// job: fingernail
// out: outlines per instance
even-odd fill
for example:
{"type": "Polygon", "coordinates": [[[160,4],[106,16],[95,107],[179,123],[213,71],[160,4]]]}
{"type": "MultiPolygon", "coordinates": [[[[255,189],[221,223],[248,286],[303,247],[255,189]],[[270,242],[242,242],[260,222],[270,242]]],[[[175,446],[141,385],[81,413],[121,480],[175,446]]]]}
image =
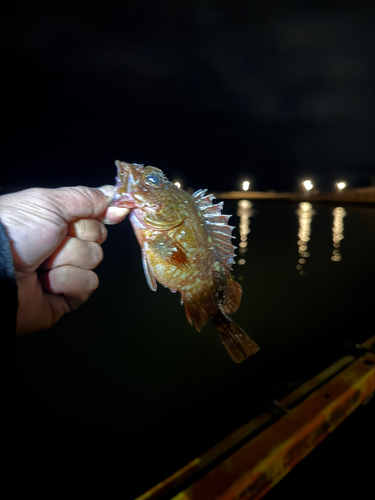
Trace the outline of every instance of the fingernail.
{"type": "Polygon", "coordinates": [[[101,222],[106,225],[114,225],[117,223],[107,220],[109,219],[104,218],[101,222]]]}

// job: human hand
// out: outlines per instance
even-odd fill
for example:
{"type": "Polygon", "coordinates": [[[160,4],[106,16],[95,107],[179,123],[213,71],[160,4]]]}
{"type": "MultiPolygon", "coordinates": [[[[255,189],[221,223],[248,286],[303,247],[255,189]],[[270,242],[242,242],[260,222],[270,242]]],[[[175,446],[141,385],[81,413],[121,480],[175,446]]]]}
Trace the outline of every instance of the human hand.
{"type": "Polygon", "coordinates": [[[53,326],[64,314],[73,310],[86,301],[99,284],[98,276],[93,271],[101,261],[103,257],[101,245],[107,237],[107,230],[104,224],[115,224],[123,220],[129,212],[127,209],[109,206],[114,194],[114,187],[104,186],[98,189],[79,186],[54,189],[46,189],[36,188],[0,196],[0,219],[6,230],[10,240],[18,288],[17,334],[30,333],[53,326]]]}

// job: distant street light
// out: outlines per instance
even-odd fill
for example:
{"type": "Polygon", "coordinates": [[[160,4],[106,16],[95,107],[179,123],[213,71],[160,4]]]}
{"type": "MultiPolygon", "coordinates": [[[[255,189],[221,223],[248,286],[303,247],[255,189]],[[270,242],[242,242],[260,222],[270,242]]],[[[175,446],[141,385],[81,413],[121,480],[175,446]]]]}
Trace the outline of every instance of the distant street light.
{"type": "Polygon", "coordinates": [[[348,185],[345,182],[341,181],[336,183],[337,189],[341,191],[342,190],[348,185]]]}
{"type": "Polygon", "coordinates": [[[311,181],[312,180],[306,180],[302,182],[302,183],[304,187],[307,191],[310,191],[314,186],[311,181]]]}
{"type": "Polygon", "coordinates": [[[174,185],[178,187],[176,188],[181,188],[181,183],[177,181],[173,183],[175,184],[174,185]]]}
{"type": "Polygon", "coordinates": [[[242,183],[242,187],[244,191],[248,191],[250,186],[250,182],[249,181],[245,181],[242,183]]]}

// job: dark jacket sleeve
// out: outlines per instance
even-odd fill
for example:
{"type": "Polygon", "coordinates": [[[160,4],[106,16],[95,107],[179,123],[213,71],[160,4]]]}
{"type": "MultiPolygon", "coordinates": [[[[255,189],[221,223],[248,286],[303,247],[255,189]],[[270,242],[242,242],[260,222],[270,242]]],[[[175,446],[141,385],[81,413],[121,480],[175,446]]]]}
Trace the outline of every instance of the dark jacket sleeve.
{"type": "Polygon", "coordinates": [[[0,222],[0,359],[4,358],[10,349],[15,336],[17,308],[18,308],[17,287],[10,243],[4,227],[0,222]]]}

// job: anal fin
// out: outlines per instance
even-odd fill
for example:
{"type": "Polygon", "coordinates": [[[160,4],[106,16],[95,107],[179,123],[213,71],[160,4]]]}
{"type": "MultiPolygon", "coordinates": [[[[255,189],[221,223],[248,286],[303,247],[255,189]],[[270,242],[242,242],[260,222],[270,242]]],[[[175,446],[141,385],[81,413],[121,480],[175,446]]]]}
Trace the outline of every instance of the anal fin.
{"type": "Polygon", "coordinates": [[[206,312],[202,306],[197,302],[190,297],[182,296],[182,300],[184,301],[186,315],[188,320],[191,325],[195,324],[194,325],[197,331],[201,331],[203,327],[208,321],[208,316],[206,312]]]}

